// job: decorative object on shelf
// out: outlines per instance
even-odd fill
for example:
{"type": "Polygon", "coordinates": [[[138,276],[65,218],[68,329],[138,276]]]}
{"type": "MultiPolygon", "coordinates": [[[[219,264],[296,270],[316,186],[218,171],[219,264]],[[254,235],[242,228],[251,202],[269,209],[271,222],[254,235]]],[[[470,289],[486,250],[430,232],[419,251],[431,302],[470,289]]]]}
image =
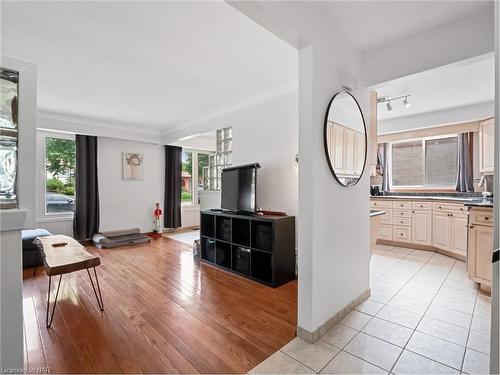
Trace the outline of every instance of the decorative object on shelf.
{"type": "Polygon", "coordinates": [[[380,104],[385,103],[386,105],[387,111],[391,111],[393,109],[390,101],[394,101],[399,99],[403,99],[402,104],[408,109],[411,105],[410,101],[407,99],[412,95],[408,94],[408,95],[404,95],[392,98],[387,96],[379,97],[377,100],[378,104],[380,104]]]}
{"type": "Polygon", "coordinates": [[[17,159],[18,147],[18,91],[19,73],[5,68],[0,68],[0,166],[0,209],[6,209],[17,208],[17,167],[18,163],[17,159]]]}
{"type": "Polygon", "coordinates": [[[144,157],[143,153],[123,152],[123,179],[126,180],[138,180],[136,181],[144,180],[144,157]]]}
{"type": "Polygon", "coordinates": [[[342,91],[333,96],[329,103],[325,116],[324,128],[323,132],[324,140],[324,148],[329,167],[336,180],[342,185],[347,187],[355,185],[360,179],[365,168],[367,149],[367,142],[366,127],[363,115],[360,107],[353,95],[348,92],[342,91]]]}

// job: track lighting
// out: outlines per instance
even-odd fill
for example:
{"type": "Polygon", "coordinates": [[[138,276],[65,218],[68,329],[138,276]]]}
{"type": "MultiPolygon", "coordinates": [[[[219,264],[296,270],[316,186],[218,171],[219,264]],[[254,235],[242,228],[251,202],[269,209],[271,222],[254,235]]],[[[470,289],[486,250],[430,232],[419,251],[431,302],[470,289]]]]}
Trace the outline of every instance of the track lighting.
{"type": "Polygon", "coordinates": [[[391,111],[393,109],[391,103],[391,101],[404,98],[402,104],[407,108],[409,108],[411,104],[408,99],[411,95],[407,94],[409,95],[398,96],[400,97],[394,97],[392,98],[387,96],[381,97],[380,96],[377,100],[378,103],[386,103],[386,105],[387,111],[391,111]]]}
{"type": "Polygon", "coordinates": [[[407,95],[403,101],[403,105],[407,108],[408,108],[412,105],[411,104],[408,100],[408,97],[407,95]]]}

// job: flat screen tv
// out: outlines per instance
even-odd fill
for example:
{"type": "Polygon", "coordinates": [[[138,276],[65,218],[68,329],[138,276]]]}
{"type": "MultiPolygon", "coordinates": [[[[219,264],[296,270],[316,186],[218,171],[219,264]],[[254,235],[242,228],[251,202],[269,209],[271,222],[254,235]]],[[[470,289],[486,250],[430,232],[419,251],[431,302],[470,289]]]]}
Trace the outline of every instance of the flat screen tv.
{"type": "Polygon", "coordinates": [[[227,168],[223,169],[221,179],[222,179],[221,200],[221,208],[227,210],[244,213],[256,213],[256,190],[257,170],[261,166],[257,163],[251,164],[227,168]]]}

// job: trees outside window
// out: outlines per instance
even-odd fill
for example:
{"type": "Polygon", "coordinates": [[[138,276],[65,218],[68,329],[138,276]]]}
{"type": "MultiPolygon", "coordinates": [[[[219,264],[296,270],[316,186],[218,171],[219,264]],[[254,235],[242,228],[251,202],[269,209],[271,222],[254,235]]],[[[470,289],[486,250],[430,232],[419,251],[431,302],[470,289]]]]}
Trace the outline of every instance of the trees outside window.
{"type": "Polygon", "coordinates": [[[46,214],[73,212],[75,203],[75,141],[71,139],[52,137],[45,137],[46,178],[46,191],[45,195],[46,205],[46,214]]]}

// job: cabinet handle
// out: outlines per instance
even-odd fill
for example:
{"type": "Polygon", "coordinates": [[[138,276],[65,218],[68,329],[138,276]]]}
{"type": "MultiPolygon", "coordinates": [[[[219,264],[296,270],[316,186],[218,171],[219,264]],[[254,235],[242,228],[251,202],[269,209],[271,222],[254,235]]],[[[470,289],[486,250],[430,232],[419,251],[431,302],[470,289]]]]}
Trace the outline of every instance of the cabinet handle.
{"type": "Polygon", "coordinates": [[[449,217],[453,217],[453,214],[450,213],[449,215],[451,216],[449,217]]]}
{"type": "Polygon", "coordinates": [[[484,220],[487,220],[485,221],[489,220],[489,217],[484,217],[484,220]]]}
{"type": "Polygon", "coordinates": [[[413,209],[412,213],[414,214],[415,212],[413,209]]]}
{"type": "Polygon", "coordinates": [[[438,206],[439,209],[442,209],[442,206],[438,206]]]}
{"type": "Polygon", "coordinates": [[[469,229],[471,229],[475,227],[473,225],[469,225],[469,229]]]}
{"type": "Polygon", "coordinates": [[[420,207],[423,208],[425,206],[421,204],[420,207]]]}

